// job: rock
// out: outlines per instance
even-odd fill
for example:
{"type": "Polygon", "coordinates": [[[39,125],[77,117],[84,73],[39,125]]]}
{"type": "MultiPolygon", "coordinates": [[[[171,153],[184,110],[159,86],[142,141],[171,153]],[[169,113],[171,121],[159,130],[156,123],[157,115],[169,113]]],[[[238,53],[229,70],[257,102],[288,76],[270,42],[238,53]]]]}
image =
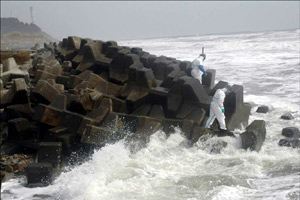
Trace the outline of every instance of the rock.
{"type": "Polygon", "coordinates": [[[60,123],[61,117],[62,119],[63,112],[66,108],[67,99],[65,95],[57,95],[56,97],[50,105],[48,106],[41,104],[40,104],[35,108],[35,112],[33,116],[33,119],[40,122],[53,126],[58,126],[60,123]]]}
{"type": "Polygon", "coordinates": [[[243,86],[239,85],[233,85],[232,87],[232,91],[227,95],[226,95],[224,103],[225,110],[226,108],[230,108],[230,112],[232,110],[233,112],[237,110],[238,107],[244,103],[243,98],[243,86]]]}
{"type": "Polygon", "coordinates": [[[14,58],[12,57],[10,58],[9,58],[3,61],[3,72],[5,72],[13,70],[18,68],[18,66],[14,58]]]}
{"type": "Polygon", "coordinates": [[[1,90],[1,100],[0,98],[1,105],[2,107],[7,105],[10,104],[24,104],[29,102],[29,100],[27,92],[27,86],[24,80],[25,79],[19,78],[14,80],[9,90],[1,90]]]}
{"type": "Polygon", "coordinates": [[[221,89],[226,87],[228,84],[228,82],[223,81],[219,81],[213,88],[210,94],[212,97],[214,95],[217,89],[221,89]]]}
{"type": "Polygon", "coordinates": [[[63,60],[71,60],[75,57],[78,52],[80,48],[81,40],[81,38],[73,36],[69,36],[66,42],[66,48],[63,48],[61,52],[63,60]]]}
{"type": "Polygon", "coordinates": [[[32,93],[34,97],[35,101],[40,102],[47,104],[48,104],[53,101],[60,92],[53,86],[48,82],[44,80],[40,80],[32,91],[32,93]]]}
{"type": "Polygon", "coordinates": [[[187,103],[183,103],[180,108],[177,115],[176,116],[177,119],[183,119],[187,117],[192,111],[196,109],[196,107],[194,107],[194,106],[187,103]]]}
{"type": "Polygon", "coordinates": [[[282,130],[282,135],[289,138],[300,138],[300,132],[298,128],[294,127],[287,127],[283,129],[282,130]]]}
{"type": "Polygon", "coordinates": [[[58,137],[65,134],[68,134],[68,132],[67,128],[61,126],[57,126],[53,128],[50,128],[45,135],[43,139],[43,141],[51,142],[55,142],[58,137]]]}
{"type": "Polygon", "coordinates": [[[83,48],[83,56],[82,60],[78,66],[77,66],[76,70],[82,72],[89,69],[89,68],[93,66],[96,60],[101,57],[101,52],[100,54],[99,48],[96,43],[86,43],[83,48]]]}
{"type": "Polygon", "coordinates": [[[161,105],[156,105],[154,104],[151,109],[149,115],[150,117],[159,119],[163,119],[165,118],[164,115],[163,109],[161,105]]]}
{"type": "Polygon", "coordinates": [[[209,88],[209,89],[213,89],[214,85],[215,87],[215,82],[216,70],[212,69],[207,69],[206,72],[207,72],[207,76],[205,77],[206,76],[202,76],[202,84],[209,88]]]}
{"type": "Polygon", "coordinates": [[[181,129],[182,133],[188,138],[190,137],[191,132],[193,129],[193,122],[190,120],[178,120],[174,119],[164,118],[162,121],[162,130],[167,134],[165,135],[169,135],[175,132],[176,127],[177,128],[181,129]]]}
{"type": "Polygon", "coordinates": [[[81,138],[81,143],[86,144],[88,144],[101,147],[111,141],[113,133],[112,131],[106,128],[101,127],[91,126],[88,125],[84,133],[81,138]]]}
{"type": "Polygon", "coordinates": [[[65,134],[58,136],[56,140],[56,141],[61,143],[62,145],[62,151],[64,156],[68,156],[74,151],[77,144],[76,137],[76,135],[74,134],[65,134]]]}
{"type": "Polygon", "coordinates": [[[164,80],[167,74],[166,73],[166,68],[169,64],[173,63],[172,62],[168,60],[163,56],[159,57],[158,57],[154,62],[151,68],[153,71],[153,73],[156,79],[160,80],[164,80]]]}
{"type": "Polygon", "coordinates": [[[290,113],[285,113],[285,114],[281,116],[281,119],[287,120],[291,120],[294,119],[293,115],[290,113]]]}
{"type": "Polygon", "coordinates": [[[279,146],[283,146],[295,148],[300,148],[300,142],[299,138],[283,138],[285,139],[281,139],[279,142],[279,146]]]}
{"type": "Polygon", "coordinates": [[[53,171],[51,163],[31,163],[33,164],[29,164],[26,169],[27,182],[27,186],[30,187],[37,187],[46,186],[53,182],[53,171]]]}
{"type": "Polygon", "coordinates": [[[61,166],[62,156],[62,144],[59,142],[42,142],[39,144],[38,155],[38,162],[41,163],[51,163],[52,167],[54,168],[58,168],[61,166]]]}
{"type": "Polygon", "coordinates": [[[247,127],[245,132],[241,134],[242,148],[246,149],[254,150],[258,152],[260,151],[262,145],[265,140],[266,130],[265,125],[265,121],[263,120],[255,120],[247,127]]]}
{"type": "Polygon", "coordinates": [[[122,87],[116,84],[108,82],[101,78],[100,79],[100,80],[96,85],[94,89],[99,92],[101,92],[103,94],[112,95],[110,96],[116,97],[118,96],[120,92],[122,87]]]}
{"type": "Polygon", "coordinates": [[[251,108],[250,104],[244,103],[235,110],[236,111],[232,113],[232,109],[231,111],[230,108],[226,108],[225,106],[225,117],[226,125],[228,130],[233,131],[236,129],[240,129],[248,126],[248,122],[251,109],[251,108]]]}
{"type": "Polygon", "coordinates": [[[155,88],[150,90],[149,93],[149,103],[154,104],[162,105],[162,106],[166,108],[167,106],[168,97],[170,89],[165,88],[161,87],[157,87],[155,88]]]}
{"type": "Polygon", "coordinates": [[[180,62],[180,65],[179,66],[181,71],[185,71],[186,72],[190,67],[191,69],[191,62],[189,61],[184,61],[180,62]]]}
{"type": "Polygon", "coordinates": [[[269,111],[269,107],[265,105],[261,105],[263,106],[259,106],[256,111],[258,113],[267,113],[269,111]]]}
{"type": "Polygon", "coordinates": [[[56,79],[56,83],[59,84],[63,85],[65,89],[70,89],[68,88],[70,84],[70,82],[69,84],[70,80],[70,77],[66,76],[57,76],[56,79]]]}
{"type": "Polygon", "coordinates": [[[169,94],[167,98],[167,105],[164,109],[164,111],[166,115],[166,117],[171,118],[175,118],[178,112],[183,100],[183,97],[179,95],[173,94],[169,94]]]}
{"type": "MultiPolygon", "coordinates": [[[[224,103],[225,111],[225,117],[226,124],[228,129],[232,131],[237,128],[242,128],[242,126],[247,126],[251,108],[250,104],[247,104],[243,102],[243,86],[239,85],[233,85],[232,87],[232,91],[228,94],[226,95],[224,103]]],[[[226,85],[226,83],[221,83],[223,84],[218,84],[221,85],[226,85]]]]}
{"type": "MultiPolygon", "coordinates": [[[[139,69],[143,69],[144,67],[142,63],[135,63],[129,66],[128,77],[128,81],[127,81],[128,83],[132,82],[136,84],[138,80],[137,79],[138,77],[137,72],[139,69]]],[[[139,74],[142,75],[144,74],[139,74]]]]}
{"type": "Polygon", "coordinates": [[[102,50],[105,55],[107,55],[109,47],[118,46],[117,43],[118,42],[112,41],[108,41],[104,43],[103,44],[102,50]]]}
{"type": "Polygon", "coordinates": [[[30,124],[28,120],[29,119],[21,118],[17,118],[8,121],[8,140],[14,142],[22,142],[26,140],[31,138],[33,136],[31,132],[29,131],[30,129],[30,124]]]}
{"type": "Polygon", "coordinates": [[[147,101],[148,96],[148,92],[142,89],[136,90],[138,89],[134,90],[128,95],[128,96],[126,100],[127,108],[127,109],[130,113],[132,112],[147,101]]]}
{"type": "Polygon", "coordinates": [[[144,104],[139,107],[134,111],[131,113],[132,115],[143,116],[148,116],[149,113],[152,107],[151,104],[146,103],[144,104]]]}
{"type": "Polygon", "coordinates": [[[29,164],[33,162],[33,158],[30,156],[22,154],[4,155],[2,153],[0,163],[6,172],[12,173],[16,173],[21,171],[29,164]]]}
{"type": "Polygon", "coordinates": [[[62,66],[63,70],[63,71],[67,72],[71,72],[70,71],[72,68],[72,62],[70,61],[64,61],[62,66]]]}
{"type": "Polygon", "coordinates": [[[154,72],[150,69],[145,68],[141,68],[136,70],[136,81],[139,86],[151,89],[152,88],[157,86],[153,73],[154,72]]]}
{"type": "MultiPolygon", "coordinates": [[[[208,107],[209,109],[210,101],[210,100],[205,90],[198,80],[192,78],[185,80],[182,90],[182,95],[186,101],[194,102],[197,103],[202,104],[203,107],[208,107]]],[[[184,80],[185,77],[181,77],[178,79],[184,80]]]]}
{"type": "Polygon", "coordinates": [[[212,130],[204,128],[205,127],[195,126],[192,131],[192,133],[188,139],[190,140],[191,144],[192,144],[196,143],[199,139],[200,138],[204,135],[215,135],[215,134],[212,130]]]}
{"type": "Polygon", "coordinates": [[[191,120],[196,123],[196,124],[200,126],[202,124],[206,114],[206,111],[202,108],[198,108],[194,109],[189,113],[185,119],[191,120]]]}

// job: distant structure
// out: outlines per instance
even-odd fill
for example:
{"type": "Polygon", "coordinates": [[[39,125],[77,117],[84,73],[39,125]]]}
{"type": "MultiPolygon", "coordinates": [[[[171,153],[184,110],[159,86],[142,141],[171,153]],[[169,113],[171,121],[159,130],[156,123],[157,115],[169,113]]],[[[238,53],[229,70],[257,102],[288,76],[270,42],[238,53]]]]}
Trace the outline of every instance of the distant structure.
{"type": "Polygon", "coordinates": [[[33,7],[30,7],[31,19],[31,23],[34,24],[33,10],[33,7]]]}

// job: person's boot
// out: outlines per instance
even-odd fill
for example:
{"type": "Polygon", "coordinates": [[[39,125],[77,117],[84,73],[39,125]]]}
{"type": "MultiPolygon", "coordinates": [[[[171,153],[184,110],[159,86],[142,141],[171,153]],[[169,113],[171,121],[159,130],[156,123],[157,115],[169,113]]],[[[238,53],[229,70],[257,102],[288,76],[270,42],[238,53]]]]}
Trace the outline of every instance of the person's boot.
{"type": "Polygon", "coordinates": [[[233,133],[226,129],[219,129],[219,131],[217,133],[218,137],[223,137],[228,136],[235,137],[235,135],[233,133]]]}

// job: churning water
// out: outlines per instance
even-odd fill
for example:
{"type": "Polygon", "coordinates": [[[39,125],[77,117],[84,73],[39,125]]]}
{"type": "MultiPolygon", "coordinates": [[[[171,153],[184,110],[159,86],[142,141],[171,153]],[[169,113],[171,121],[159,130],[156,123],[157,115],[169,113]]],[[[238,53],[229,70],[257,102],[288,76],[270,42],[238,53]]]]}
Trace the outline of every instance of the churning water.
{"type": "MultiPolygon", "coordinates": [[[[233,84],[239,84],[244,86],[244,100],[252,105],[249,123],[256,119],[266,120],[267,136],[260,153],[238,149],[239,142],[233,138],[212,138],[203,143],[199,142],[189,149],[185,144],[185,139],[179,131],[167,138],[163,132],[158,132],[152,136],[146,147],[134,153],[130,151],[127,145],[122,141],[106,146],[100,150],[94,152],[90,160],[63,173],[49,187],[31,188],[25,187],[26,179],[22,177],[12,179],[2,184],[1,193],[2,199],[41,199],[82,200],[131,200],[135,199],[152,200],[202,200],[211,199],[215,200],[260,199],[300,199],[300,150],[286,147],[279,147],[278,142],[282,137],[281,130],[286,127],[299,127],[300,109],[299,97],[300,71],[300,41],[299,30],[281,31],[241,34],[215,35],[122,41],[119,45],[134,47],[141,47],[152,54],[170,56],[178,59],[191,61],[201,53],[201,47],[205,47],[207,58],[205,62],[205,68],[217,69],[216,81],[223,80],[233,84]],[[229,145],[222,149],[220,154],[211,154],[212,147],[221,140],[225,140],[229,145]],[[255,113],[257,107],[263,104],[268,105],[271,110],[266,114],[255,113]],[[288,121],[283,120],[279,117],[286,112],[292,112],[295,119],[288,121]]],[[[244,130],[236,130],[237,134],[244,130]]]]}

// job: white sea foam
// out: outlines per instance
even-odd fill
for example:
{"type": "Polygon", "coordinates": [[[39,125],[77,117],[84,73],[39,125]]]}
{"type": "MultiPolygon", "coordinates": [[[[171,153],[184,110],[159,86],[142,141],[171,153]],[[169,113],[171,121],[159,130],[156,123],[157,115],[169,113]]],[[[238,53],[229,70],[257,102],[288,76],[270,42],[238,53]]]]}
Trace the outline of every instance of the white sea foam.
{"type": "Polygon", "coordinates": [[[18,199],[27,200],[32,199],[91,200],[122,199],[169,200],[186,199],[193,200],[212,199],[216,200],[233,199],[299,199],[300,193],[299,189],[300,163],[299,149],[278,146],[278,141],[282,138],[281,129],[290,126],[299,127],[300,116],[299,87],[299,30],[294,31],[286,31],[228,35],[213,35],[159,39],[137,40],[120,42],[120,45],[141,47],[145,50],[157,55],[164,55],[183,60],[193,60],[199,53],[203,45],[206,49],[207,59],[205,63],[205,68],[213,68],[217,70],[217,80],[224,80],[232,84],[244,84],[245,95],[244,100],[252,105],[249,123],[256,119],[265,120],[267,131],[266,140],[259,153],[239,149],[238,140],[229,137],[221,138],[211,138],[204,142],[199,142],[189,149],[184,138],[179,131],[167,138],[163,132],[158,132],[151,136],[150,141],[147,146],[136,152],[132,153],[127,145],[122,141],[107,146],[93,153],[90,160],[60,175],[51,186],[39,188],[28,188],[24,186],[26,181],[24,177],[12,179],[2,184],[1,193],[2,199],[18,199]],[[223,140],[228,143],[227,147],[221,149],[219,154],[211,153],[213,146],[223,140]],[[257,107],[263,104],[268,105],[270,109],[267,114],[255,113],[257,107]],[[295,119],[288,121],[279,118],[286,112],[293,112],[295,119]]]}

